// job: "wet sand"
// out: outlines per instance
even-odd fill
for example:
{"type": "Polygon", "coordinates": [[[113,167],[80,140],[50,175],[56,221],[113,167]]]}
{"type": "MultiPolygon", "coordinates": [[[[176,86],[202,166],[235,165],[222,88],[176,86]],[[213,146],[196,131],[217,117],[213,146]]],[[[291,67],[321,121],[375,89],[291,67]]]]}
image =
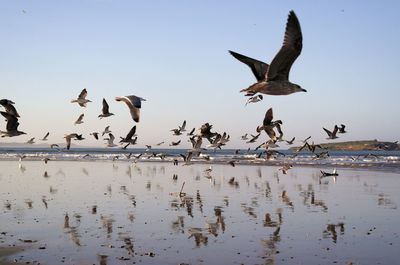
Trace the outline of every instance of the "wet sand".
{"type": "Polygon", "coordinates": [[[320,170],[331,172],[331,168],[294,166],[286,175],[276,166],[239,165],[213,165],[210,173],[205,172],[211,165],[199,164],[186,166],[155,162],[132,164],[126,161],[79,162],[67,161],[50,161],[47,165],[40,161],[0,161],[0,225],[0,246],[2,250],[18,247],[23,248],[23,252],[9,253],[0,252],[0,264],[8,264],[4,261],[35,264],[260,264],[375,264],[397,264],[400,241],[398,228],[400,195],[400,173],[365,169],[338,168],[339,177],[320,178],[320,170]]]}

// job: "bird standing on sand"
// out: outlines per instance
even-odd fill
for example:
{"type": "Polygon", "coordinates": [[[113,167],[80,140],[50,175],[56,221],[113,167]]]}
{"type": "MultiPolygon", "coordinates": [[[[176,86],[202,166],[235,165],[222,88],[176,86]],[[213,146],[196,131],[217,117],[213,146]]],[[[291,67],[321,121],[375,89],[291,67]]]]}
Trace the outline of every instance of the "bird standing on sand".
{"type": "Polygon", "coordinates": [[[134,96],[136,95],[132,95],[130,96],[116,97],[115,100],[117,101],[121,101],[125,102],[129,109],[131,114],[132,118],[135,122],[139,122],[140,118],[141,101],[146,101],[146,100],[140,97],[134,96]]]}
{"type": "Polygon", "coordinates": [[[288,80],[291,67],[302,51],[302,34],[299,21],[297,17],[293,11],[290,11],[287,22],[283,44],[281,48],[274,58],[269,66],[265,63],[239,54],[231,51],[230,52],[235,58],[247,64],[252,70],[257,79],[257,83],[254,84],[245,89],[241,90],[241,92],[246,92],[246,96],[252,96],[258,93],[273,95],[286,95],[298,92],[306,92],[306,90],[288,80]]]}
{"type": "Polygon", "coordinates": [[[82,107],[86,107],[86,104],[91,101],[87,99],[86,100],[87,92],[86,88],[84,88],[79,95],[77,99],[71,100],[71,103],[77,103],[82,107]]]}
{"type": "Polygon", "coordinates": [[[1,111],[1,115],[6,118],[7,122],[6,127],[6,131],[0,131],[1,137],[12,137],[21,135],[27,133],[18,130],[19,123],[17,117],[9,113],[1,111]]]}
{"type": "Polygon", "coordinates": [[[108,117],[114,115],[114,114],[109,112],[109,106],[106,100],[104,99],[106,98],[103,98],[102,105],[102,114],[101,114],[97,116],[101,119],[102,118],[108,117]]]}

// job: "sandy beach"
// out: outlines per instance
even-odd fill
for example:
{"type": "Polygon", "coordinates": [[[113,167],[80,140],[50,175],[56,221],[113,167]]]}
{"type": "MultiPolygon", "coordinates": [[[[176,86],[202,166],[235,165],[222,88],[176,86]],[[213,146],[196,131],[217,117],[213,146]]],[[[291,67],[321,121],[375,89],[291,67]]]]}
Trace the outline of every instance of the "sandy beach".
{"type": "Polygon", "coordinates": [[[171,163],[152,162],[148,163],[120,161],[85,162],[69,161],[50,161],[47,165],[40,161],[0,161],[0,199],[1,203],[0,228],[0,265],[12,262],[35,264],[378,264],[393,264],[397,263],[400,240],[397,227],[400,214],[398,209],[400,181],[398,172],[373,171],[369,169],[337,168],[339,176],[321,178],[321,170],[331,172],[331,168],[295,166],[285,174],[276,166],[240,165],[195,164],[190,166],[175,166],[171,163]]]}

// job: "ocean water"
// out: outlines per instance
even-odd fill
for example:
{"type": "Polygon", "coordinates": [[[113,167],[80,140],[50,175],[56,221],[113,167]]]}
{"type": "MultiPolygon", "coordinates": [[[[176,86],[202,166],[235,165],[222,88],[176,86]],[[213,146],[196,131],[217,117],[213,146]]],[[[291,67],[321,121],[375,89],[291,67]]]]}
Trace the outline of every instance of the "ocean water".
{"type": "MultiPolygon", "coordinates": [[[[119,149],[109,153],[92,150],[89,160],[80,159],[88,150],[72,151],[67,154],[43,151],[39,156],[19,162],[15,154],[22,153],[33,156],[37,152],[3,152],[4,159],[0,160],[0,249],[15,247],[22,248],[20,252],[5,257],[0,256],[0,263],[5,260],[14,260],[22,264],[132,264],[349,264],[397,264],[400,244],[400,234],[398,229],[400,197],[400,173],[395,170],[383,170],[379,167],[337,167],[338,177],[321,177],[321,170],[331,172],[332,163],[309,166],[294,165],[285,175],[279,166],[265,162],[237,163],[235,167],[222,162],[237,156],[227,151],[214,154],[221,163],[201,162],[186,166],[144,158],[135,163],[122,157],[123,153],[119,149]],[[46,165],[41,159],[45,156],[53,158],[46,165]],[[112,160],[113,155],[121,155],[121,159],[112,160]]],[[[344,159],[348,154],[338,155],[327,159],[344,159]]],[[[396,154],[377,158],[391,160],[396,154]]],[[[181,150],[176,150],[174,158],[181,150]]]]}
{"type": "MultiPolygon", "coordinates": [[[[206,150],[202,152],[200,156],[193,156],[192,161],[196,163],[226,163],[230,161],[241,164],[259,164],[280,165],[284,164],[301,165],[320,165],[331,166],[370,167],[379,168],[385,170],[400,170],[400,151],[387,151],[383,150],[375,151],[329,151],[329,157],[325,157],[319,158],[314,154],[310,152],[302,152],[298,153],[288,150],[276,150],[281,153],[268,158],[264,154],[259,157],[262,151],[246,150],[223,149],[221,150],[206,150]]],[[[129,160],[173,162],[175,160],[184,162],[180,154],[186,154],[189,149],[154,149],[148,150],[141,148],[125,150],[118,148],[74,148],[70,150],[66,150],[58,151],[57,149],[45,148],[2,148],[0,151],[0,160],[18,160],[20,155],[26,155],[25,160],[40,160],[47,158],[52,160],[71,161],[77,161],[83,159],[89,161],[120,160],[129,160]],[[135,159],[135,156],[143,154],[139,159],[135,159]],[[159,157],[162,153],[163,158],[159,157]],[[131,155],[128,159],[129,153],[131,155]]],[[[315,154],[321,153],[326,150],[321,150],[315,154]]]]}

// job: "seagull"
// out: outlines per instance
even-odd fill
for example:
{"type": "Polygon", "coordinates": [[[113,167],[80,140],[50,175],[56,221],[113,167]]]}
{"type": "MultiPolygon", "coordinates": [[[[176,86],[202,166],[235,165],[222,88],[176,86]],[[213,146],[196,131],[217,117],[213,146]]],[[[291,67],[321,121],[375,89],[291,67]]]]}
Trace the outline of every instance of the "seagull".
{"type": "Polygon", "coordinates": [[[255,103],[260,101],[264,98],[263,97],[262,95],[255,95],[257,96],[250,97],[247,101],[245,105],[246,107],[247,105],[247,104],[251,103],[255,103]]]}
{"type": "Polygon", "coordinates": [[[135,136],[136,128],[136,124],[135,127],[134,125],[126,136],[125,138],[121,137],[119,138],[121,138],[120,143],[128,143],[134,145],[136,144],[137,138],[136,136],[133,140],[132,137],[135,136]]]}
{"type": "Polygon", "coordinates": [[[235,58],[247,64],[252,70],[257,79],[257,83],[254,84],[245,89],[241,90],[241,92],[246,92],[246,96],[252,96],[258,93],[273,95],[288,95],[297,92],[306,92],[306,90],[288,80],[290,70],[292,65],[302,51],[302,35],[299,21],[293,10],[289,12],[283,44],[281,48],[272,61],[270,65],[265,63],[239,54],[231,51],[230,52],[235,58]]]}
{"type": "Polygon", "coordinates": [[[181,154],[180,155],[183,159],[185,163],[182,165],[189,165],[194,163],[192,162],[191,161],[193,153],[192,152],[188,152],[187,155],[181,154]]]}
{"type": "Polygon", "coordinates": [[[339,138],[336,135],[338,131],[339,128],[336,124],[332,132],[328,130],[325,128],[322,129],[328,134],[328,138],[326,139],[334,139],[339,138]]]}
{"type": "Polygon", "coordinates": [[[295,137],[294,137],[289,141],[286,140],[286,141],[288,145],[292,145],[295,139],[295,137]]]}
{"type": "Polygon", "coordinates": [[[169,131],[172,131],[174,136],[178,136],[182,134],[180,129],[173,129],[169,131]]]}
{"type": "Polygon", "coordinates": [[[109,106],[105,99],[106,98],[103,98],[102,105],[102,114],[101,114],[97,116],[101,119],[102,118],[108,117],[114,115],[114,114],[109,112],[109,106]]]}
{"type": "Polygon", "coordinates": [[[181,142],[181,140],[180,140],[176,142],[172,142],[169,146],[176,146],[180,144],[181,142]]]}
{"type": "Polygon", "coordinates": [[[274,130],[274,127],[277,127],[278,131],[280,134],[279,138],[281,138],[283,135],[282,130],[281,132],[280,125],[282,124],[282,120],[272,121],[273,117],[273,112],[272,108],[269,108],[266,113],[263,121],[263,125],[257,127],[257,132],[260,133],[263,129],[273,141],[277,141],[277,138],[274,130]]]}
{"type": "Polygon", "coordinates": [[[114,136],[112,133],[109,133],[109,138],[104,138],[104,140],[107,140],[107,147],[114,147],[118,145],[114,144],[115,137],[114,136]]]}
{"type": "Polygon", "coordinates": [[[25,143],[30,144],[34,144],[35,142],[34,141],[35,137],[34,137],[30,139],[25,143]]]}
{"type": "Polygon", "coordinates": [[[244,140],[248,140],[248,136],[247,138],[248,134],[246,132],[242,137],[241,135],[241,139],[244,140]]]}
{"type": "Polygon", "coordinates": [[[111,131],[109,129],[110,126],[106,126],[108,127],[105,127],[104,131],[102,132],[102,136],[104,136],[104,134],[111,133],[111,131]]]}
{"type": "Polygon", "coordinates": [[[214,141],[211,139],[219,133],[213,132],[211,132],[212,127],[213,126],[208,123],[206,123],[202,125],[200,129],[200,136],[204,138],[208,138],[206,139],[211,143],[214,141]]]}
{"type": "Polygon", "coordinates": [[[76,139],[78,136],[78,134],[74,133],[70,133],[72,134],[65,135],[64,137],[66,140],[67,146],[67,150],[71,149],[70,148],[71,143],[71,139],[74,138],[76,139]]]}
{"type": "Polygon", "coordinates": [[[188,134],[187,132],[187,136],[193,136],[194,134],[195,128],[193,128],[188,134]]]}
{"type": "Polygon", "coordinates": [[[18,159],[19,157],[19,162],[22,162],[23,159],[27,157],[25,154],[17,154],[18,159]]]}
{"type": "Polygon", "coordinates": [[[45,136],[41,139],[40,140],[45,141],[49,140],[46,138],[49,136],[49,132],[47,132],[45,136]]]}
{"type": "Polygon", "coordinates": [[[312,137],[310,136],[305,139],[301,141],[304,143],[308,142],[306,141],[308,140],[312,137]]]}
{"type": "Polygon", "coordinates": [[[141,101],[146,101],[146,100],[140,97],[134,96],[136,95],[132,95],[130,96],[116,97],[115,100],[117,101],[121,101],[125,102],[129,109],[133,120],[136,122],[139,122],[140,115],[141,101]]]}
{"type": "MultiPolygon", "coordinates": [[[[97,140],[99,139],[98,134],[100,133],[96,132],[91,133],[89,134],[94,136],[93,137],[97,140]]],[[[104,135],[104,134],[103,133],[103,135],[104,135]]]]}
{"type": "Polygon", "coordinates": [[[347,127],[343,124],[342,123],[340,128],[339,126],[339,129],[338,133],[342,133],[342,134],[347,132],[346,130],[345,132],[345,127],[347,127]]]}
{"type": "Polygon", "coordinates": [[[282,165],[284,166],[280,168],[277,170],[281,170],[283,174],[287,174],[287,171],[293,167],[292,165],[282,165]]]}
{"type": "Polygon", "coordinates": [[[74,125],[81,124],[83,123],[83,119],[84,115],[83,112],[74,123],[74,125]]]}
{"type": "Polygon", "coordinates": [[[184,120],[182,126],[178,126],[180,131],[181,132],[185,132],[186,131],[185,127],[186,129],[186,120],[184,120]]]}
{"type": "Polygon", "coordinates": [[[79,95],[77,99],[73,100],[71,100],[71,103],[77,103],[82,107],[86,107],[86,105],[88,102],[92,102],[90,100],[86,99],[87,93],[87,92],[86,88],[84,88],[79,95]]]}
{"type": "Polygon", "coordinates": [[[59,145],[57,144],[51,144],[50,147],[51,149],[55,148],[60,149],[59,145]]]}
{"type": "Polygon", "coordinates": [[[256,134],[258,135],[254,135],[250,134],[252,138],[248,141],[245,143],[253,143],[257,140],[260,135],[260,133],[256,134]]]}
{"type": "Polygon", "coordinates": [[[164,141],[157,143],[156,146],[160,146],[160,145],[164,144],[164,141]]]}
{"type": "Polygon", "coordinates": [[[194,136],[190,138],[190,140],[192,144],[192,149],[190,151],[198,154],[206,149],[202,148],[201,149],[202,142],[202,138],[203,137],[199,136],[198,135],[196,140],[196,136],[194,136]]]}
{"type": "Polygon", "coordinates": [[[6,118],[7,122],[6,127],[6,131],[0,131],[1,137],[12,137],[21,135],[27,133],[18,130],[19,123],[17,117],[9,113],[0,111],[1,115],[6,118]]]}
{"type": "Polygon", "coordinates": [[[6,112],[16,117],[17,118],[21,117],[20,116],[17,111],[13,105],[14,104],[16,104],[12,101],[7,99],[1,99],[0,101],[0,105],[1,105],[5,108],[6,112]]]}

